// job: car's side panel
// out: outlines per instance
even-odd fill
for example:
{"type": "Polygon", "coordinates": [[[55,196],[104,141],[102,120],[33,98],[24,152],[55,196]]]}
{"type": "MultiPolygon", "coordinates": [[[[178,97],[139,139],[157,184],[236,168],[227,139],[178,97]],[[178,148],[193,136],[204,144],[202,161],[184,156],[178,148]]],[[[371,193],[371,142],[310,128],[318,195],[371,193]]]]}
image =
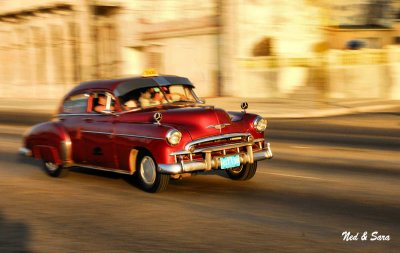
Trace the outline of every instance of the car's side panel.
{"type": "Polygon", "coordinates": [[[82,133],[83,124],[86,117],[86,115],[59,115],[60,123],[67,134],[70,138],[71,154],[71,159],[76,163],[85,164],[86,157],[85,156],[85,152],[83,144],[82,133]]]}
{"type": "Polygon", "coordinates": [[[114,124],[113,122],[114,116],[110,115],[100,115],[95,113],[93,114],[88,114],[83,121],[81,127],[81,145],[83,146],[83,150],[86,164],[93,165],[107,168],[118,169],[118,166],[116,162],[115,151],[114,128],[114,124]]]}

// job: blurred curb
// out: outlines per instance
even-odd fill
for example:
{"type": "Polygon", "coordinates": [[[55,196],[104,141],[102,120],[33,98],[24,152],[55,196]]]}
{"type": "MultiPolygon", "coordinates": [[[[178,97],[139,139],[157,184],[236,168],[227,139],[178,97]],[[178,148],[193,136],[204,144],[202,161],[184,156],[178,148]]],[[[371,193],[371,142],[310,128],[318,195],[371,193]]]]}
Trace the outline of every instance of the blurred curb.
{"type": "MultiPolygon", "coordinates": [[[[394,100],[365,99],[353,100],[336,100],[324,101],[304,100],[281,98],[265,99],[267,98],[251,98],[247,99],[231,97],[216,97],[206,99],[207,104],[230,111],[242,111],[240,104],[244,101],[248,102],[249,107],[245,112],[258,114],[269,119],[289,119],[312,118],[337,116],[362,113],[385,112],[396,113],[400,115],[400,100],[394,100]]],[[[31,125],[50,120],[56,113],[57,108],[59,104],[58,100],[11,99],[10,99],[2,99],[0,102],[0,123],[19,125],[31,125]]]]}
{"type": "Polygon", "coordinates": [[[273,99],[252,99],[232,98],[227,97],[223,98],[212,98],[206,100],[208,104],[225,109],[228,111],[240,111],[240,103],[244,101],[248,102],[249,106],[247,112],[258,114],[269,119],[277,118],[278,119],[289,119],[312,118],[337,116],[364,113],[385,112],[400,113],[400,101],[398,100],[361,99],[357,100],[336,100],[324,101],[302,100],[296,100],[283,98],[273,99]]]}
{"type": "Polygon", "coordinates": [[[48,121],[53,117],[53,113],[47,112],[40,112],[28,113],[19,111],[15,111],[13,112],[0,110],[0,124],[4,124],[4,123],[8,124],[19,125],[32,125],[43,122],[48,121]]]}
{"type": "Polygon", "coordinates": [[[295,114],[288,114],[282,113],[284,114],[271,115],[267,118],[294,118],[292,119],[301,118],[311,118],[328,117],[348,115],[362,113],[366,113],[383,112],[392,111],[396,110],[400,115],[400,105],[377,105],[375,106],[365,106],[350,108],[342,108],[328,109],[316,111],[312,111],[295,114]]]}

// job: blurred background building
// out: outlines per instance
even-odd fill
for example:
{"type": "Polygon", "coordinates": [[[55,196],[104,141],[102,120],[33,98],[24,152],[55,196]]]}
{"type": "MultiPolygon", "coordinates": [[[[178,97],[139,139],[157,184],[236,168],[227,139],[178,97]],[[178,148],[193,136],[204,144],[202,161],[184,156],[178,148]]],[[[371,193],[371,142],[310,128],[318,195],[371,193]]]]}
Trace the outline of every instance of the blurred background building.
{"type": "Polygon", "coordinates": [[[314,99],[345,98],[375,98],[400,99],[400,29],[400,0],[354,0],[350,2],[343,0],[330,1],[326,0],[101,0],[46,0],[30,1],[20,0],[8,1],[0,0],[0,97],[59,98],[68,90],[82,81],[123,77],[141,74],[145,68],[154,68],[163,73],[187,76],[193,81],[200,96],[271,97],[310,97],[314,99]]]}

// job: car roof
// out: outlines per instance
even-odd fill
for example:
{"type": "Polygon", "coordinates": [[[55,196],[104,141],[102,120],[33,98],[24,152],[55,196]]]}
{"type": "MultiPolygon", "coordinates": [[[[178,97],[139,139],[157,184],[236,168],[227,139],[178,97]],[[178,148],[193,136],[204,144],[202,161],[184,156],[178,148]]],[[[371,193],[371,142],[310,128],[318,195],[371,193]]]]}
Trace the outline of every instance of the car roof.
{"type": "Polygon", "coordinates": [[[81,83],[70,91],[67,96],[77,93],[84,90],[88,90],[101,89],[114,91],[116,96],[121,96],[135,89],[151,87],[158,86],[166,86],[174,84],[180,84],[189,86],[194,87],[194,86],[187,77],[183,77],[171,75],[158,75],[154,76],[145,77],[141,76],[135,77],[109,80],[98,80],[86,82],[81,83]]]}

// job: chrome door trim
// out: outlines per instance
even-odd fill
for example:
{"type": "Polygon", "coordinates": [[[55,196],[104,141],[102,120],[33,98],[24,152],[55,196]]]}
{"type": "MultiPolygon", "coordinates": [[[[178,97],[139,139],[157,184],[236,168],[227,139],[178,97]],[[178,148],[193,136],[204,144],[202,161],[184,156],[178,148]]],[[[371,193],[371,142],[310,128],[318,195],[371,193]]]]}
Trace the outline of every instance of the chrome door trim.
{"type": "Polygon", "coordinates": [[[116,134],[109,132],[96,131],[86,130],[82,130],[82,132],[87,133],[100,134],[107,135],[122,136],[138,138],[152,139],[157,140],[164,140],[165,138],[158,137],[146,136],[142,135],[126,134],[116,134]]]}
{"type": "Polygon", "coordinates": [[[73,164],[73,166],[86,168],[91,169],[105,171],[109,172],[113,172],[117,173],[122,174],[132,175],[132,172],[124,170],[112,169],[98,166],[94,166],[81,164],[73,164]]]}

